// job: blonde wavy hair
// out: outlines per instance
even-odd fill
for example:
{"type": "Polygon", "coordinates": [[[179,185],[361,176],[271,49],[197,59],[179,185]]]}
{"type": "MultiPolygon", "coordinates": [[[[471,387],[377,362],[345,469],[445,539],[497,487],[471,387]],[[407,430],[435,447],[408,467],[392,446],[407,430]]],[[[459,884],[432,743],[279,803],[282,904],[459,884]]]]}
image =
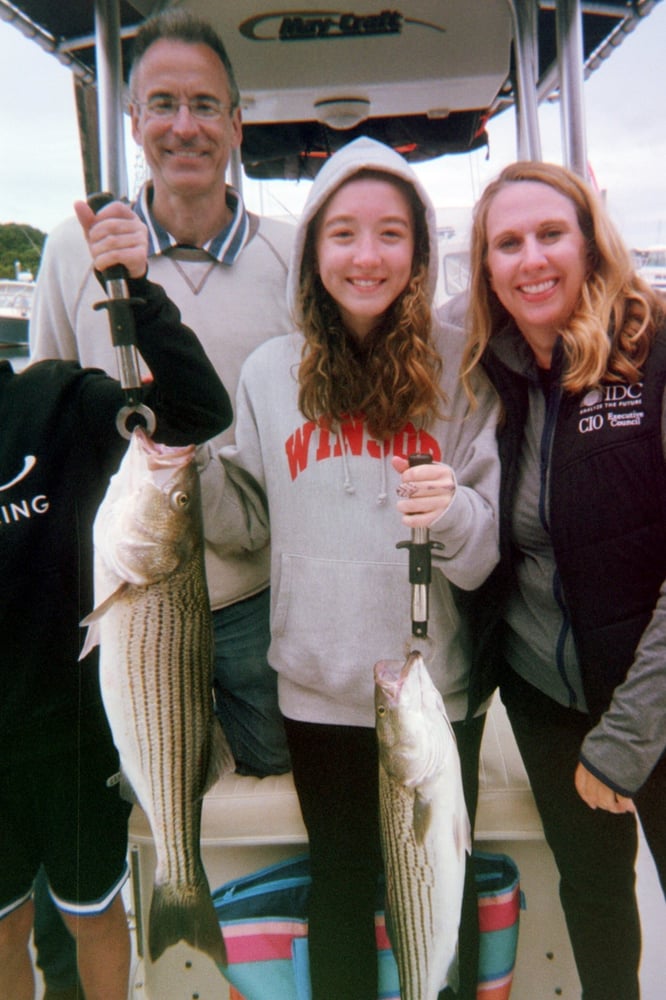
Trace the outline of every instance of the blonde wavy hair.
{"type": "Polygon", "coordinates": [[[630,255],[594,190],[575,173],[559,165],[532,161],[521,161],[509,165],[485,189],[474,210],[471,239],[471,268],[470,295],[467,316],[468,339],[463,360],[463,381],[469,396],[473,398],[471,374],[481,358],[491,338],[510,322],[510,317],[491,287],[487,263],[487,219],[489,208],[498,192],[509,185],[526,181],[546,184],[567,198],[574,206],[587,249],[588,270],[574,311],[560,330],[565,354],[565,372],[561,383],[566,392],[576,393],[599,385],[601,381],[627,381],[633,384],[639,380],[659,322],[664,314],[664,301],[637,275],[630,255]]]}
{"type": "Polygon", "coordinates": [[[346,329],[336,302],[325,289],[318,272],[316,254],[316,241],[319,225],[330,199],[320,209],[308,225],[301,264],[299,295],[300,324],[305,339],[299,371],[299,408],[306,418],[338,423],[348,416],[363,415],[372,436],[381,441],[402,429],[409,419],[423,424],[439,413],[440,405],[447,401],[440,384],[442,361],[432,342],[432,321],[428,283],[429,237],[424,207],[412,186],[401,178],[384,171],[363,169],[346,179],[336,191],[351,181],[363,178],[378,179],[395,185],[406,197],[411,210],[414,229],[414,254],[410,279],[375,330],[360,343],[346,329]]]}

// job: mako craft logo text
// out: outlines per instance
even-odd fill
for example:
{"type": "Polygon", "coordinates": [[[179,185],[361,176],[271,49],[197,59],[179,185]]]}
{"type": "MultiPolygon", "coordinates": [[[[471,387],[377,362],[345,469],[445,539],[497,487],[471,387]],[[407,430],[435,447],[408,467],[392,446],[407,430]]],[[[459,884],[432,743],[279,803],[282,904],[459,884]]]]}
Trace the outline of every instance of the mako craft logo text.
{"type": "Polygon", "coordinates": [[[358,14],[336,10],[325,10],[319,11],[304,10],[296,11],[274,12],[256,15],[239,24],[239,32],[246,38],[253,41],[298,41],[402,34],[403,25],[417,25],[444,33],[444,28],[429,22],[407,18],[399,10],[384,10],[376,14],[358,14]]]}

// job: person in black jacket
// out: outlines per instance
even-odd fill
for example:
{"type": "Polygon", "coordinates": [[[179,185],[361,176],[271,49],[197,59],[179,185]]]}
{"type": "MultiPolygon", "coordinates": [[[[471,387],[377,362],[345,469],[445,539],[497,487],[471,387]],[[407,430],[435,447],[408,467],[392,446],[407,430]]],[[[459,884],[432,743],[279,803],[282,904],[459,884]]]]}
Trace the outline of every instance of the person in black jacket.
{"type": "Polygon", "coordinates": [[[663,299],[636,275],[631,258],[593,190],[577,175],[551,163],[513,163],[485,190],[474,212],[466,374],[481,364],[499,392],[504,410],[498,436],[502,469],[499,567],[476,598],[477,693],[486,695],[497,679],[560,875],[560,894],[585,1000],[638,1000],[641,935],[635,892],[636,812],[640,818],[662,882],[666,886],[666,384],[666,319],[663,299]]]}
{"type": "MultiPolygon", "coordinates": [[[[0,999],[33,1000],[34,978],[28,947],[33,917],[32,884],[40,865],[44,865],[51,894],[78,944],[79,974],[87,1000],[127,1000],[130,954],[129,935],[120,890],[126,878],[128,806],[106,780],[118,770],[118,760],[101,702],[95,653],[77,663],[83,636],[78,623],[92,606],[92,522],[111,475],[117,468],[127,443],[116,428],[116,415],[127,400],[118,382],[100,371],[59,360],[45,360],[15,374],[9,362],[0,362],[0,858],[0,999]]],[[[146,228],[128,207],[116,201],[95,216],[84,202],[75,206],[98,270],[120,263],[128,269],[138,347],[153,376],[142,400],[156,415],[155,439],[170,444],[201,443],[229,426],[232,415],[228,394],[193,333],[181,323],[178,311],[159,287],[146,280],[146,228]]]]}

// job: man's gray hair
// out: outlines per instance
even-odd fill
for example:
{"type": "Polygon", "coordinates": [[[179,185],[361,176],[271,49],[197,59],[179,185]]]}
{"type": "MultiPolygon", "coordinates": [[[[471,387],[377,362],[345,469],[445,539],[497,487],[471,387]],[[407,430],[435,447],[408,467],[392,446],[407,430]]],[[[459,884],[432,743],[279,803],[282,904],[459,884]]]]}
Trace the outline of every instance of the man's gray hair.
{"type": "Polygon", "coordinates": [[[182,9],[175,9],[160,13],[146,20],[139,29],[133,41],[131,70],[129,80],[131,100],[135,97],[134,86],[138,69],[144,55],[151,45],[160,40],[180,41],[189,44],[203,44],[210,48],[219,58],[226,72],[229,84],[231,107],[236,108],[240,103],[240,94],[232,66],[221,38],[209,23],[182,9]]]}

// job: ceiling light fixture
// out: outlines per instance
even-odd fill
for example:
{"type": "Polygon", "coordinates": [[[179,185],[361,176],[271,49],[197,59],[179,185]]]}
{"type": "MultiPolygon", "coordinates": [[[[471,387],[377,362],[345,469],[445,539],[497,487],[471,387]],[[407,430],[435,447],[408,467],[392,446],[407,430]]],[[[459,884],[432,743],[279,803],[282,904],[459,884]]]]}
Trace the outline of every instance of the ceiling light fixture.
{"type": "Polygon", "coordinates": [[[337,130],[345,130],[353,128],[368,118],[370,111],[370,101],[365,98],[342,98],[326,99],[315,102],[316,117],[319,122],[337,130]]]}

